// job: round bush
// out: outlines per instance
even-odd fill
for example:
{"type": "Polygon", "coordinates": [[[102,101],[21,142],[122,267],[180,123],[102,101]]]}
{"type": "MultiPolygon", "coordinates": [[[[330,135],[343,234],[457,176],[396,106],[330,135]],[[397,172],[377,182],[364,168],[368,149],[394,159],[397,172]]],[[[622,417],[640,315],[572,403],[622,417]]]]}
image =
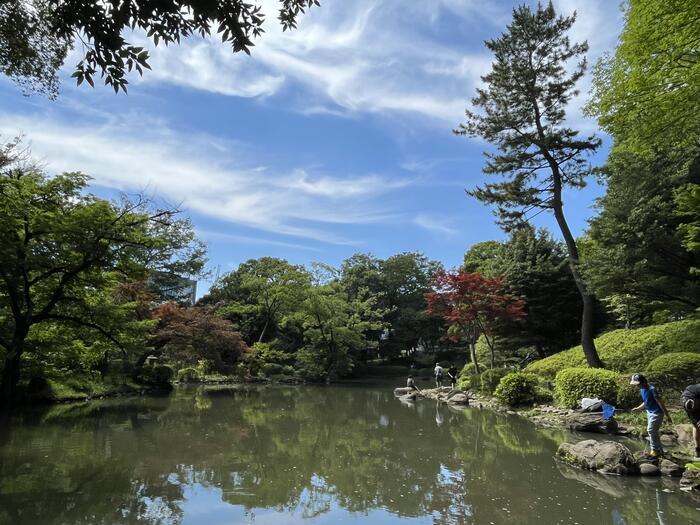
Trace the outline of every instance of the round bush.
{"type": "Polygon", "coordinates": [[[280,375],[284,373],[284,366],[280,364],[276,363],[264,363],[261,368],[266,377],[267,376],[280,375]]]}
{"type": "Polygon", "coordinates": [[[687,385],[697,383],[700,379],[700,354],[689,352],[679,352],[675,353],[669,353],[658,357],[651,361],[647,369],[648,380],[656,386],[665,389],[682,391],[687,385]]]}
{"type": "Polygon", "coordinates": [[[169,384],[174,374],[172,369],[166,365],[156,365],[154,366],[147,366],[142,368],[137,378],[139,382],[154,385],[162,385],[169,384]]]}
{"type": "Polygon", "coordinates": [[[197,382],[201,380],[200,375],[198,370],[192,367],[189,367],[181,369],[177,372],[177,380],[180,382],[197,382]]]}
{"type": "Polygon", "coordinates": [[[514,372],[506,375],[501,379],[494,393],[495,397],[501,402],[510,406],[516,406],[534,403],[537,398],[538,381],[535,375],[521,372],[514,372]]]}
{"type": "MultiPolygon", "coordinates": [[[[690,319],[630,330],[626,329],[615,330],[601,335],[594,340],[600,357],[607,368],[620,372],[631,373],[647,370],[652,360],[658,357],[672,352],[691,353],[700,353],[700,319],[690,319]]],[[[587,366],[581,345],[573,348],[534,362],[527,366],[526,371],[550,378],[554,377],[557,372],[566,368],[587,366]]]]}
{"type": "Polygon", "coordinates": [[[487,369],[478,376],[479,384],[478,389],[485,394],[493,394],[503,377],[513,372],[513,369],[499,368],[494,368],[490,369],[487,369]]]}
{"type": "Polygon", "coordinates": [[[566,407],[574,408],[579,406],[581,398],[585,397],[602,399],[611,404],[616,404],[618,385],[618,374],[608,370],[589,368],[568,368],[557,373],[555,381],[555,396],[559,404],[566,407]]]}

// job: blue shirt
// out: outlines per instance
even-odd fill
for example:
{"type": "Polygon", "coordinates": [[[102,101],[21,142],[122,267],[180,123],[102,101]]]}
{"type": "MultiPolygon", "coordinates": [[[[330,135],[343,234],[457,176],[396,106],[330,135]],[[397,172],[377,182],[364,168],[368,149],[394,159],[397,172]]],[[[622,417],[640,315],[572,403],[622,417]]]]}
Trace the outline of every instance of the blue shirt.
{"type": "Polygon", "coordinates": [[[647,412],[656,413],[661,413],[662,409],[656,399],[659,395],[657,391],[653,385],[650,385],[646,388],[641,388],[640,393],[645,407],[647,412]]]}

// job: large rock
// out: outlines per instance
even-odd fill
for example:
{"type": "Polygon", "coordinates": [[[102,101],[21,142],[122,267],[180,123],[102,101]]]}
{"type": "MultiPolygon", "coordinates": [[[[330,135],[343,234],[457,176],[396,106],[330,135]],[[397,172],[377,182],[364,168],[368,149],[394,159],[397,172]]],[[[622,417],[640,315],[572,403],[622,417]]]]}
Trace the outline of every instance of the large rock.
{"type": "Polygon", "coordinates": [[[415,402],[417,398],[417,394],[413,393],[409,394],[406,394],[399,397],[399,401],[410,403],[415,402]]]}
{"type": "Polygon", "coordinates": [[[674,430],[677,436],[678,443],[682,445],[688,445],[694,442],[693,435],[692,424],[679,424],[674,426],[674,430]]]}
{"type": "Polygon", "coordinates": [[[414,388],[406,387],[400,387],[394,389],[394,395],[398,397],[416,392],[414,388]]]}
{"type": "Polygon", "coordinates": [[[618,430],[618,423],[612,418],[607,420],[603,419],[602,412],[572,412],[566,416],[565,423],[570,429],[576,431],[591,432],[609,434],[615,434],[618,430]]]}
{"type": "Polygon", "coordinates": [[[661,475],[661,471],[660,471],[659,467],[651,463],[641,463],[639,466],[639,471],[642,476],[657,476],[661,475]]]}
{"type": "Polygon", "coordinates": [[[662,474],[667,476],[674,477],[681,477],[683,473],[684,469],[680,466],[672,461],[666,459],[662,459],[659,465],[660,470],[662,474]]]}
{"type": "Polygon", "coordinates": [[[634,457],[627,447],[612,441],[585,440],[577,443],[563,443],[559,447],[555,456],[562,461],[573,466],[604,473],[630,475],[639,473],[639,468],[634,457]]]}
{"type": "Polygon", "coordinates": [[[680,482],[681,490],[688,491],[700,491],[700,468],[689,466],[684,472],[680,482]]]}
{"type": "Polygon", "coordinates": [[[450,395],[447,399],[447,403],[453,405],[458,405],[465,406],[469,405],[469,397],[464,393],[455,393],[457,394],[450,395]]]}

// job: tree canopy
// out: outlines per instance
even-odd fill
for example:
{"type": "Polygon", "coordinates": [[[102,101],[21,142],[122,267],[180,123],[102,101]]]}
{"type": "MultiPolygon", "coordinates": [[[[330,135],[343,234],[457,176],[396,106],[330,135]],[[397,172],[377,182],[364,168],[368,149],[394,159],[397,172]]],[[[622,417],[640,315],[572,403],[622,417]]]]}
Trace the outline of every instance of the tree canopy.
{"type": "Polygon", "coordinates": [[[117,346],[121,346],[112,325],[120,319],[118,305],[107,300],[108,290],[125,281],[145,278],[151,270],[195,274],[201,271],[204,261],[204,247],[196,240],[189,220],[179,218],[177,210],[156,208],[143,199],[113,203],[84,192],[89,177],[78,173],[65,173],[51,178],[18,154],[17,143],[11,143],[0,150],[0,287],[0,345],[4,350],[5,359],[2,375],[2,399],[9,400],[18,381],[23,354],[33,349],[25,344],[33,326],[56,322],[94,331],[117,346]]]}
{"type": "Polygon", "coordinates": [[[638,153],[649,153],[656,149],[671,146],[675,148],[699,147],[700,123],[696,117],[700,109],[700,24],[698,19],[700,0],[629,0],[623,4],[625,11],[625,25],[616,51],[602,58],[594,69],[593,96],[587,106],[587,113],[598,118],[599,125],[615,138],[614,149],[625,149],[638,153]]]}
{"type": "MultiPolygon", "coordinates": [[[[25,87],[55,97],[58,91],[58,72],[70,50],[76,45],[80,46],[82,58],[75,67],[73,75],[79,85],[84,81],[92,86],[98,76],[116,91],[127,90],[127,73],[134,69],[141,75],[144,69],[150,69],[148,51],[143,47],[130,43],[126,34],[130,31],[144,34],[155,45],[179,44],[182,39],[196,34],[207,38],[214,30],[224,43],[228,43],[234,53],[241,51],[249,54],[255,38],[261,36],[265,18],[258,3],[241,0],[170,0],[106,0],[98,2],[86,0],[40,0],[10,1],[0,2],[0,71],[25,87]]],[[[278,19],[284,30],[296,28],[298,16],[308,8],[318,4],[318,0],[280,0],[278,19]]]]}

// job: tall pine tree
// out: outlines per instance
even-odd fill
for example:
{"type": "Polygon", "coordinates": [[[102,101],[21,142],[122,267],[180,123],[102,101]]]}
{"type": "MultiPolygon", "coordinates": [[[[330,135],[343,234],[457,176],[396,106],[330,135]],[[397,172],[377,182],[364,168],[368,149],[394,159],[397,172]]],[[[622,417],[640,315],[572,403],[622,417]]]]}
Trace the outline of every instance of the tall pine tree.
{"type": "Polygon", "coordinates": [[[500,176],[503,181],[478,187],[468,193],[487,204],[495,204],[501,225],[507,229],[528,220],[528,214],[536,210],[549,210],[553,212],[567,247],[569,266],[583,301],[581,341],[588,364],[592,367],[602,367],[593,339],[594,298],[588,290],[579,270],[578,248],[563,213],[562,189],[566,187],[581,188],[592,169],[585,158],[600,146],[600,140],[594,136],[579,138],[579,132],[565,125],[567,103],[577,94],[576,83],[583,76],[586,66],[587,43],[570,43],[567,33],[575,21],[575,15],[568,17],[557,16],[551,3],[545,7],[539,4],[534,12],[527,5],[514,8],[512,22],[500,38],[487,41],[485,46],[495,54],[491,72],[482,78],[486,86],[478,91],[472,102],[479,112],[467,110],[465,123],[455,130],[457,134],[483,138],[497,147],[497,152],[485,152],[487,160],[483,173],[500,176]],[[566,70],[570,59],[578,60],[572,70],[566,70]]]}

